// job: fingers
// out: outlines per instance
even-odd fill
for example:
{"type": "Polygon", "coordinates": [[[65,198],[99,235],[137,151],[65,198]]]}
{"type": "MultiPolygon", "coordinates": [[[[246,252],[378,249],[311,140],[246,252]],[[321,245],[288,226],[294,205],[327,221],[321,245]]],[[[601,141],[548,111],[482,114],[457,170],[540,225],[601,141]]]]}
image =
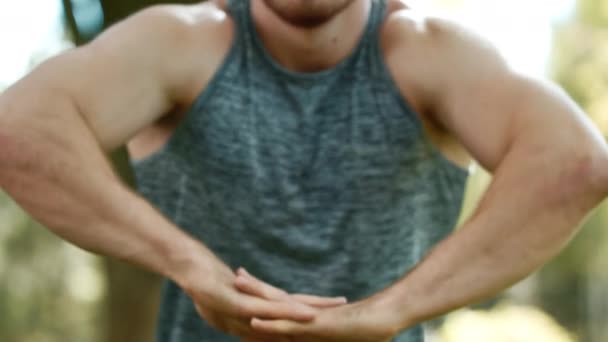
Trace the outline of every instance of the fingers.
{"type": "Polygon", "coordinates": [[[255,318],[251,319],[251,325],[254,330],[266,334],[293,335],[300,335],[306,333],[308,329],[308,325],[286,320],[266,320],[255,318]]]}
{"type": "Polygon", "coordinates": [[[332,298],[308,295],[303,294],[289,295],[284,291],[266,283],[258,279],[254,276],[250,274],[244,269],[240,268],[237,272],[237,277],[235,281],[235,284],[239,290],[245,293],[270,300],[280,301],[281,300],[294,300],[301,303],[319,308],[328,308],[342,305],[347,303],[346,298],[342,297],[332,298]]]}
{"type": "Polygon", "coordinates": [[[197,310],[203,319],[209,324],[216,329],[230,335],[240,337],[245,342],[266,342],[270,341],[279,342],[288,342],[290,341],[288,337],[273,336],[256,331],[252,328],[249,319],[243,319],[219,318],[215,313],[208,312],[197,306],[197,310]]]}
{"type": "Polygon", "coordinates": [[[293,301],[270,301],[261,298],[242,295],[240,299],[236,299],[240,302],[235,304],[235,307],[238,308],[238,315],[242,317],[258,317],[268,319],[284,319],[305,322],[313,320],[318,312],[318,310],[304,304],[293,301]]]}
{"type": "Polygon", "coordinates": [[[284,291],[268,284],[258,279],[250,274],[244,269],[240,268],[237,272],[237,277],[235,281],[237,288],[242,291],[251,295],[256,296],[270,300],[284,300],[289,299],[289,295],[284,291]]]}
{"type": "Polygon", "coordinates": [[[248,320],[238,320],[232,319],[226,321],[227,333],[231,335],[240,337],[244,342],[259,342],[274,341],[277,339],[272,336],[259,332],[253,330],[248,320]]]}
{"type": "Polygon", "coordinates": [[[293,299],[301,303],[315,307],[320,308],[329,308],[343,305],[349,303],[345,297],[334,297],[336,298],[314,296],[310,295],[300,294],[295,294],[290,296],[293,299]]]}

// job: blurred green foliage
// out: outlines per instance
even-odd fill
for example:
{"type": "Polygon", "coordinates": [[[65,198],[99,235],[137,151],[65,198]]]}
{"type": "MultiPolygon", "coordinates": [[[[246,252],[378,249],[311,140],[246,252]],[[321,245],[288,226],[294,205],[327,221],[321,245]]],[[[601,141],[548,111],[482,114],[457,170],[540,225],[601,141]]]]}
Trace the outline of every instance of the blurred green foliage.
{"type": "MultiPolygon", "coordinates": [[[[608,341],[608,247],[608,204],[605,203],[592,215],[582,231],[558,258],[544,268],[539,275],[538,301],[541,306],[569,328],[577,333],[582,340],[595,342],[608,341]]],[[[558,27],[556,31],[552,64],[553,76],[564,88],[585,110],[602,131],[604,136],[608,136],[608,0],[579,0],[577,4],[578,10],[575,19],[558,27]]]]}
{"type": "Polygon", "coordinates": [[[98,341],[92,337],[97,335],[98,303],[102,299],[104,282],[96,267],[97,263],[93,257],[60,240],[34,222],[5,195],[0,193],[0,280],[0,341],[9,342],[43,342],[98,341]]]}

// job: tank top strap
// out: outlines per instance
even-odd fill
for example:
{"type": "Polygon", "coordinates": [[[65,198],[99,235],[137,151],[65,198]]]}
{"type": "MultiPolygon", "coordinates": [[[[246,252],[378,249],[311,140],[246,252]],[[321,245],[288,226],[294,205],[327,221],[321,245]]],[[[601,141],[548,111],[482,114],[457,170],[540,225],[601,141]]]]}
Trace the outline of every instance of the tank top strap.
{"type": "Polygon", "coordinates": [[[365,37],[371,40],[375,40],[378,38],[378,34],[383,25],[386,14],[387,8],[387,0],[371,0],[373,4],[372,11],[370,14],[369,23],[368,22],[370,33],[370,37],[365,37]]]}

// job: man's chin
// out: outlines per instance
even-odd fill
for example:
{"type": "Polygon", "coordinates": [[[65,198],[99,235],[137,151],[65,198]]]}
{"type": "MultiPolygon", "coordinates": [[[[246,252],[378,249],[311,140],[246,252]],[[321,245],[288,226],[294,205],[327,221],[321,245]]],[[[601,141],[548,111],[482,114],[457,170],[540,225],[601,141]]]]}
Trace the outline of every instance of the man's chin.
{"type": "Polygon", "coordinates": [[[291,26],[302,29],[313,29],[321,27],[326,24],[333,19],[333,15],[332,17],[318,17],[314,18],[310,17],[290,17],[292,18],[281,17],[282,20],[291,26]]]}
{"type": "Polygon", "coordinates": [[[316,8],[316,9],[303,7],[298,10],[293,7],[284,6],[280,2],[273,0],[264,0],[267,7],[286,23],[294,27],[305,29],[312,29],[320,27],[326,24],[336,17],[340,13],[344,11],[353,1],[342,0],[342,2],[333,3],[333,6],[316,8]]]}

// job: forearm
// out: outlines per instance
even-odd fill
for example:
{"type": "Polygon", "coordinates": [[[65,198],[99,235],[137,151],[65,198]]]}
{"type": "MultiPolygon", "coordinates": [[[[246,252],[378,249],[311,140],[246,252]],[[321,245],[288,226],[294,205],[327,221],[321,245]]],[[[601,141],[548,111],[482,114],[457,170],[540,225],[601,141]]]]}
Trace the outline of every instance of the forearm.
{"type": "Polygon", "coordinates": [[[175,278],[180,264],[187,262],[194,249],[204,249],[169,222],[148,203],[121,184],[115,175],[87,124],[79,115],[74,105],[67,99],[61,100],[54,96],[41,94],[38,101],[49,104],[45,107],[26,102],[0,96],[0,186],[37,220],[61,237],[85,249],[139,265],[162,275],[175,278]]]}
{"type": "Polygon", "coordinates": [[[590,161],[584,158],[568,157],[545,158],[540,154],[522,158],[525,153],[514,152],[497,172],[490,188],[484,197],[476,213],[463,227],[437,246],[417,267],[384,294],[392,310],[398,312],[401,319],[400,328],[405,328],[445,313],[457,308],[477,302],[492,296],[517,282],[541,266],[560,251],[571,238],[588,212],[602,200],[608,187],[603,176],[603,184],[599,184],[599,167],[589,165],[590,161]]]}

